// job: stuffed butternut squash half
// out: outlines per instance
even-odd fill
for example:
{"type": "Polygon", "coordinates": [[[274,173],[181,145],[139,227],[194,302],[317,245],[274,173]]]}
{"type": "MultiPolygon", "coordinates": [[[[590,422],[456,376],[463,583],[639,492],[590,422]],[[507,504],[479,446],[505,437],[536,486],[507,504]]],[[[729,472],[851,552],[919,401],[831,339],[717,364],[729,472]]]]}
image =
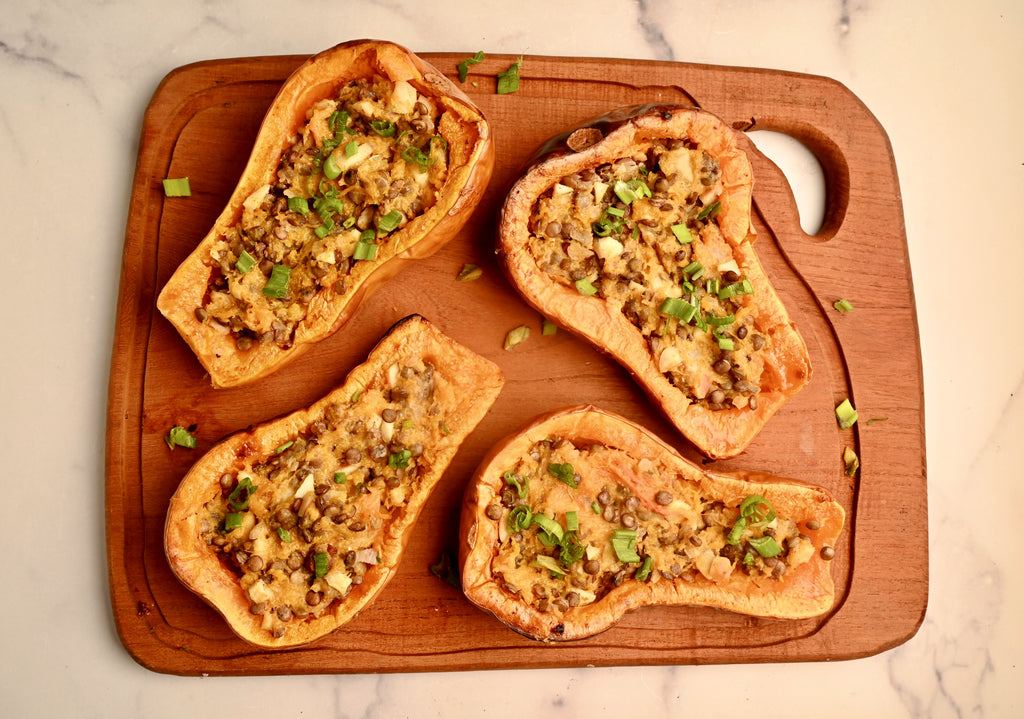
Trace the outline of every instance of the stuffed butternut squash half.
{"type": "Polygon", "coordinates": [[[491,130],[478,108],[440,72],[401,46],[379,41],[358,41],[339,45],[310,58],[287,79],[267,111],[245,169],[227,204],[207,235],[175,272],[159,295],[157,306],[191,347],[217,388],[246,384],[275,370],[310,345],[332,334],[353,315],[366,295],[400,270],[405,261],[429,256],[456,235],[480,200],[494,166],[491,130]]]}
{"type": "Polygon", "coordinates": [[[585,338],[626,367],[673,424],[708,457],[723,458],[739,455],[778,408],[808,383],[812,371],[806,346],[755,255],[750,214],[753,179],[748,160],[729,127],[708,112],[676,106],[642,106],[620,109],[550,141],[510,190],[501,212],[497,252],[507,274],[521,295],[542,314],[585,338]]]}
{"type": "Polygon", "coordinates": [[[460,560],[463,589],[468,599],[519,633],[545,642],[586,638],[612,627],[627,611],[650,605],[703,605],[760,617],[805,618],[823,614],[833,607],[835,590],[830,565],[844,522],[845,510],[822,489],[754,472],[711,472],[696,466],[640,426],[611,413],[585,405],[541,416],[491,449],[466,489],[460,527],[460,560]]]}
{"type": "Polygon", "coordinates": [[[184,585],[216,609],[239,637],[257,646],[273,649],[304,644],[326,635],[352,619],[377,596],[393,576],[421,509],[462,443],[491,407],[504,382],[498,367],[453,341],[420,317],[413,316],[396,325],[340,387],[310,407],[224,439],[195,463],[171,498],[165,526],[165,549],[171,568],[184,585]]]}

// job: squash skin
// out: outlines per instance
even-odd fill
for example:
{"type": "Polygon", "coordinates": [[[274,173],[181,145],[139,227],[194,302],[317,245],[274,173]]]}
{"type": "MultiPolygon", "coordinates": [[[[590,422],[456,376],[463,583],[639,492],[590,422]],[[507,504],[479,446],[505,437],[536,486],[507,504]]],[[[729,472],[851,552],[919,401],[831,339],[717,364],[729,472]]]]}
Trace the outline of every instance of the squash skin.
{"type": "MultiPolygon", "coordinates": [[[[646,429],[618,415],[588,404],[545,413],[492,447],[479,466],[465,492],[460,521],[459,562],[464,593],[470,601],[519,634],[545,642],[571,641],[590,637],[613,627],[627,611],[654,605],[703,605],[754,616],[793,619],[814,617],[828,612],[835,602],[835,589],[829,562],[820,558],[821,547],[835,547],[845,521],[845,509],[821,488],[755,471],[711,472],[692,463],[646,429]],[[720,499],[732,507],[751,494],[760,494],[770,501],[780,515],[799,519],[801,530],[813,539],[815,557],[778,580],[769,581],[770,590],[756,589],[740,581],[718,585],[699,576],[692,582],[661,576],[658,581],[641,582],[630,578],[593,603],[569,610],[561,616],[541,611],[505,590],[491,569],[499,541],[498,521],[487,518],[486,508],[501,498],[503,472],[543,437],[565,437],[577,445],[597,444],[622,450],[632,457],[664,462],[686,480],[700,486],[702,496],[720,499]],[[822,522],[820,531],[809,531],[804,522],[812,517],[822,522]]],[[[637,496],[652,498],[658,490],[672,487],[660,484],[633,488],[637,496]]],[[[586,491],[581,487],[579,513],[590,512],[592,497],[582,498],[586,491]]]]}
{"type": "Polygon", "coordinates": [[[355,314],[364,300],[378,287],[397,274],[407,262],[430,256],[456,235],[472,213],[488,185],[494,166],[494,145],[489,124],[469,97],[438,70],[402,46],[383,41],[360,40],[343,43],[309,58],[285,82],[266,113],[246,166],[223,211],[194,251],[179,266],[160,293],[156,305],[195,353],[215,389],[243,385],[264,377],[301,354],[309,346],[333,334],[355,314]],[[194,317],[215,270],[209,252],[241,216],[243,203],[256,189],[271,183],[281,157],[306,119],[306,111],[345,82],[377,73],[393,81],[405,80],[438,103],[445,111],[437,129],[447,139],[450,156],[448,175],[434,205],[389,236],[389,241],[380,247],[372,271],[353,273],[344,294],[322,288],[309,304],[307,316],[296,327],[292,346],[283,349],[274,343],[256,343],[250,350],[238,351],[231,335],[221,333],[194,317]]]}
{"type": "Polygon", "coordinates": [[[766,275],[754,251],[755,232],[750,219],[753,179],[748,159],[738,146],[734,132],[715,116],[702,110],[672,105],[645,105],[619,108],[546,142],[510,189],[500,213],[497,254],[505,274],[526,302],[546,317],[583,338],[626,368],[650,399],[695,447],[709,458],[724,459],[740,455],[777,410],[810,382],[813,371],[806,345],[766,275]],[[597,296],[584,298],[575,289],[554,281],[538,264],[527,247],[530,213],[539,196],[563,177],[631,154],[638,143],[657,138],[690,138],[702,146],[721,164],[724,191],[716,220],[742,272],[753,284],[757,320],[760,331],[771,337],[757,408],[712,410],[692,402],[660,370],[640,330],[619,309],[597,296]],[[600,139],[587,147],[576,143],[586,134],[600,139]]]}
{"type": "Polygon", "coordinates": [[[164,533],[164,551],[176,578],[223,616],[232,630],[246,642],[269,650],[303,645],[327,635],[351,620],[377,597],[394,575],[419,514],[462,443],[491,408],[505,381],[496,364],[453,341],[421,316],[413,315],[397,323],[369,354],[366,361],[352,370],[345,383],[309,407],[234,434],[215,445],[192,466],[169,501],[164,533]],[[379,564],[368,569],[361,584],[354,585],[350,593],[321,616],[289,626],[283,637],[275,638],[261,628],[261,618],[250,613],[250,602],[236,575],[201,537],[201,511],[205,503],[221,495],[219,479],[223,473],[249,467],[275,454],[275,450],[318,420],[323,420],[328,407],[335,403],[347,404],[352,396],[401,359],[429,358],[436,366],[434,375],[458,396],[456,409],[445,417],[447,433],[432,447],[424,448],[430,459],[419,484],[402,509],[395,509],[383,535],[379,564]]]}

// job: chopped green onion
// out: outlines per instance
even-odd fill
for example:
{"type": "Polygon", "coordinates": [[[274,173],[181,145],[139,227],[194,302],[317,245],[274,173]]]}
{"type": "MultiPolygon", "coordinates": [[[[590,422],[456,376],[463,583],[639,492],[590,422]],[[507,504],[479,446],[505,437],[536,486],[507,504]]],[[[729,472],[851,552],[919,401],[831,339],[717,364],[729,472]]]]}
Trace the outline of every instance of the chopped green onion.
{"type": "Polygon", "coordinates": [[[582,295],[587,296],[591,296],[597,293],[597,289],[587,278],[583,278],[576,281],[575,284],[577,291],[582,295]]]}
{"type": "Polygon", "coordinates": [[[247,274],[256,264],[255,258],[246,251],[243,250],[234,267],[243,275],[247,274]]]}
{"type": "Polygon", "coordinates": [[[870,425],[876,422],[883,422],[888,420],[890,418],[886,417],[881,417],[883,418],[873,418],[866,421],[866,425],[870,425]]]}
{"type": "Polygon", "coordinates": [[[591,508],[595,514],[602,514],[602,509],[599,503],[596,500],[592,503],[591,508]]]}
{"type": "Polygon", "coordinates": [[[350,158],[357,154],[359,148],[358,141],[353,140],[346,144],[344,152],[346,158],[350,158]]]}
{"type": "Polygon", "coordinates": [[[182,178],[169,178],[162,181],[165,197],[186,197],[191,195],[189,177],[182,178]]]}
{"type": "Polygon", "coordinates": [[[745,278],[737,282],[725,286],[719,289],[717,293],[719,299],[727,299],[738,295],[753,294],[753,289],[749,280],[745,278]]]}
{"type": "Polygon", "coordinates": [[[854,450],[849,447],[844,448],[843,458],[845,469],[845,473],[849,476],[854,476],[859,468],[859,458],[854,450]]]}
{"type": "Polygon", "coordinates": [[[243,514],[239,513],[228,513],[225,515],[223,527],[225,533],[232,531],[241,527],[243,522],[243,514]]]}
{"type": "Polygon", "coordinates": [[[506,335],[503,346],[505,350],[510,350],[527,339],[530,333],[530,327],[523,325],[510,330],[506,335]]]}
{"type": "Polygon", "coordinates": [[[460,282],[471,281],[478,279],[482,276],[482,268],[474,264],[466,264],[462,267],[455,280],[460,282]]]}
{"type": "Polygon", "coordinates": [[[323,167],[323,172],[326,177],[333,180],[339,177],[342,173],[342,168],[338,164],[333,153],[326,157],[323,167]]]}
{"type": "Polygon", "coordinates": [[[359,400],[362,392],[362,390],[356,390],[352,395],[350,399],[350,402],[354,404],[355,403],[359,400]]]}
{"type": "Polygon", "coordinates": [[[573,532],[578,531],[579,528],[578,515],[576,511],[568,511],[566,514],[566,530],[573,532]]]}
{"type": "Polygon", "coordinates": [[[732,338],[722,336],[717,338],[718,342],[718,346],[720,350],[727,351],[732,351],[736,348],[734,342],[732,338]]]}
{"type": "Polygon", "coordinates": [[[347,481],[347,473],[342,471],[335,471],[333,477],[335,484],[345,484],[347,481]]]}
{"type": "Polygon", "coordinates": [[[377,251],[377,245],[372,242],[359,241],[354,250],[353,259],[359,261],[369,261],[375,259],[377,251]]]}
{"type": "Polygon", "coordinates": [[[746,517],[741,516],[733,526],[727,536],[725,541],[729,544],[733,545],[737,545],[741,539],[747,526],[747,521],[746,517]]]}
{"type": "Polygon", "coordinates": [[[483,61],[485,56],[484,51],[480,50],[475,55],[464,60],[457,64],[457,69],[460,82],[465,82],[468,76],[469,66],[472,65],[478,64],[483,61]]]}
{"type": "Polygon", "coordinates": [[[288,289],[290,278],[291,268],[284,265],[275,264],[270,277],[263,288],[262,293],[266,296],[279,299],[285,299],[288,295],[288,289]]]}
{"type": "Polygon", "coordinates": [[[747,519],[752,519],[756,523],[769,523],[777,517],[774,509],[770,503],[762,495],[748,495],[741,503],[739,508],[741,516],[747,519]],[[767,508],[766,512],[761,510],[762,506],[767,508]]]}
{"type": "Polygon", "coordinates": [[[508,519],[508,524],[510,531],[515,532],[523,531],[531,525],[533,516],[531,510],[525,505],[517,505],[509,512],[508,519]]]}
{"type": "Polygon", "coordinates": [[[563,538],[564,534],[563,528],[553,519],[541,513],[533,514],[532,523],[538,526],[552,538],[554,538],[556,543],[560,542],[563,538]]]}
{"type": "Polygon", "coordinates": [[[395,124],[389,121],[383,120],[372,120],[370,123],[370,128],[377,134],[383,137],[391,137],[395,135],[397,129],[395,124]]]}
{"type": "Polygon", "coordinates": [[[611,540],[612,547],[619,561],[627,563],[640,563],[641,559],[635,549],[637,539],[635,530],[621,529],[616,529],[613,533],[611,540]]]}
{"type": "Polygon", "coordinates": [[[276,531],[281,541],[288,543],[292,542],[292,538],[289,531],[282,527],[278,527],[276,531]]]}
{"type": "Polygon", "coordinates": [[[401,424],[402,429],[412,429],[415,427],[415,423],[412,419],[403,420],[402,425],[401,424]]]}
{"type": "Polygon", "coordinates": [[[288,441],[278,446],[275,450],[275,453],[280,454],[290,448],[294,443],[294,441],[288,441]]]}
{"type": "Polygon", "coordinates": [[[314,229],[315,234],[321,239],[322,239],[334,229],[335,225],[333,218],[327,217],[322,223],[314,229]]]}
{"type": "Polygon", "coordinates": [[[291,211],[296,212],[306,217],[309,213],[308,199],[301,197],[290,197],[288,200],[288,209],[291,211]]]}
{"type": "Polygon", "coordinates": [[[735,315],[731,313],[722,317],[707,317],[706,320],[709,325],[716,326],[723,326],[731,324],[735,322],[735,315]]]}
{"type": "Polygon", "coordinates": [[[506,70],[497,75],[497,94],[507,94],[515,92],[519,89],[520,78],[518,74],[522,64],[522,57],[521,57],[506,70]]]}
{"type": "Polygon", "coordinates": [[[542,336],[549,336],[557,334],[557,327],[554,323],[546,318],[542,320],[542,336]]]}
{"type": "Polygon", "coordinates": [[[347,124],[349,116],[348,111],[335,111],[330,117],[328,124],[332,132],[336,134],[338,131],[339,127],[348,131],[347,124]]]}
{"type": "Polygon", "coordinates": [[[651,556],[645,557],[641,568],[636,572],[635,577],[637,580],[642,582],[647,581],[650,576],[653,562],[651,556]]]}
{"type": "Polygon", "coordinates": [[[648,186],[640,180],[636,179],[628,182],[620,180],[616,181],[613,186],[613,191],[620,200],[628,205],[642,197],[651,196],[651,192],[648,186]]]}
{"type": "Polygon", "coordinates": [[[672,316],[677,318],[684,323],[689,322],[697,312],[698,308],[681,298],[668,297],[663,302],[659,310],[660,314],[672,316]]]}
{"type": "MultiPolygon", "coordinates": [[[[432,158],[429,153],[426,153],[414,146],[410,145],[404,149],[401,155],[402,159],[409,163],[414,163],[419,165],[423,170],[431,166],[437,162],[438,158],[432,158]]],[[[431,145],[434,143],[432,139],[431,145]]]]}
{"type": "Polygon", "coordinates": [[[568,463],[550,463],[547,468],[549,473],[554,476],[562,482],[574,489],[578,487],[575,477],[575,472],[572,464],[568,463]]]}
{"type": "Polygon", "coordinates": [[[400,468],[408,468],[412,453],[410,449],[403,449],[398,452],[389,454],[388,463],[389,467],[397,469],[400,468]]]}
{"type": "Polygon", "coordinates": [[[720,202],[716,201],[702,210],[697,217],[698,220],[706,218],[713,218],[720,212],[720,202]]]}
{"type": "Polygon", "coordinates": [[[555,558],[546,555],[537,555],[533,565],[548,570],[554,574],[561,576],[565,575],[565,571],[555,558]]]}
{"type": "Polygon", "coordinates": [[[722,288],[722,281],[716,278],[717,279],[708,279],[708,281],[704,283],[704,290],[710,295],[717,295],[719,290],[722,288]]]}
{"type": "Polygon", "coordinates": [[[581,543],[576,534],[572,531],[568,531],[564,535],[560,543],[560,554],[559,559],[562,565],[568,568],[576,561],[582,558],[586,551],[586,547],[581,543]]]}
{"type": "Polygon", "coordinates": [[[165,438],[165,442],[172,451],[176,445],[189,449],[195,449],[197,445],[197,438],[183,427],[179,426],[171,427],[171,429],[165,438]]]}
{"type": "Polygon", "coordinates": [[[504,472],[503,477],[505,483],[515,488],[518,498],[522,499],[527,496],[529,489],[529,477],[522,477],[511,470],[504,472]]]}
{"type": "Polygon", "coordinates": [[[379,219],[377,223],[378,229],[383,232],[390,232],[397,228],[401,222],[405,219],[402,213],[397,210],[392,210],[379,219]]]}
{"type": "Polygon", "coordinates": [[[243,476],[239,480],[235,488],[228,497],[228,502],[236,511],[244,511],[248,509],[251,495],[259,488],[252,484],[251,478],[247,476],[243,476]]]}
{"type": "Polygon", "coordinates": [[[750,544],[761,556],[766,558],[776,556],[781,554],[782,550],[780,546],[772,536],[764,536],[760,538],[752,538],[748,540],[750,544]]]}
{"type": "Polygon", "coordinates": [[[754,554],[748,550],[744,555],[742,561],[743,565],[747,567],[752,567],[755,562],[754,554]]]}
{"type": "Polygon", "coordinates": [[[694,261],[683,268],[683,272],[695,280],[702,276],[706,270],[704,266],[699,261],[694,261]]]}
{"type": "Polygon", "coordinates": [[[841,299],[836,301],[833,305],[835,309],[841,313],[845,313],[849,312],[853,310],[853,305],[847,299],[841,299]]]}
{"type": "Polygon", "coordinates": [[[693,237],[691,232],[685,224],[677,224],[671,226],[671,230],[680,244],[688,244],[693,242],[693,237]]]}
{"type": "Polygon", "coordinates": [[[328,572],[329,566],[329,557],[327,553],[322,552],[314,554],[314,566],[315,576],[318,578],[322,577],[328,572]]]}
{"type": "Polygon", "coordinates": [[[858,414],[851,404],[849,399],[845,399],[835,408],[835,413],[841,429],[847,429],[852,427],[858,419],[858,414]]]}

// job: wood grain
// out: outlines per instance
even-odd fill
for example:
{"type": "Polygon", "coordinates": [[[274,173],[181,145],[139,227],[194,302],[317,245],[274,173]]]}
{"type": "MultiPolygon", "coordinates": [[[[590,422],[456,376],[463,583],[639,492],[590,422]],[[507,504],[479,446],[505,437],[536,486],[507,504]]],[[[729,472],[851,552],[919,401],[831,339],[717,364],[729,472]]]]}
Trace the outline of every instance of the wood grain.
{"type": "MultiPolygon", "coordinates": [[[[108,402],[106,477],[108,568],[113,610],[120,639],[136,661],[157,672],[212,675],[426,671],[507,668],[837,660],[866,656],[899,645],[915,633],[925,614],[928,583],[926,480],[923,388],[917,325],[897,172],[886,133],[862,103],[843,86],[826,78],[774,71],[618,59],[525,57],[518,93],[497,96],[494,77],[517,58],[492,55],[473,69],[465,87],[493,125],[497,151],[495,175],[479,208],[453,242],[385,285],[341,331],[257,386],[214,391],[187,346],[154,308],[157,291],[212,224],[237,180],[264,113],[284,78],[305,59],[289,56],[203,62],[176,69],[157,88],[145,115],[127,224],[108,402]],[[466,482],[489,445],[544,411],[588,401],[644,424],[693,460],[699,455],[661,418],[621,367],[564,331],[543,338],[539,317],[522,302],[501,274],[493,255],[496,215],[506,189],[544,139],[617,106],[642,102],[676,102],[710,109],[739,130],[764,129],[792,134],[814,152],[822,164],[828,188],[825,224],[817,236],[804,235],[788,184],[778,168],[743,137],[755,170],[756,250],[809,346],[816,373],[810,385],[776,415],[744,454],[716,466],[759,470],[823,485],[846,506],[849,522],[834,563],[839,595],[834,612],[811,621],[762,620],[704,608],[644,608],[600,636],[568,645],[544,646],[516,635],[468,603],[459,591],[432,575],[429,567],[454,546],[459,503],[466,482]],[[502,365],[508,384],[492,411],[463,447],[425,509],[396,577],[377,601],[349,625],[305,649],[263,652],[237,640],[217,614],[175,581],[162,552],[162,532],[168,499],[192,462],[222,436],[313,402],[342,381],[392,323],[413,312],[422,314],[452,337],[502,365]],[[162,437],[173,424],[197,425],[199,449],[169,451],[162,437]],[[839,430],[832,410],[849,396],[862,417],[852,430],[839,430]],[[162,178],[190,176],[192,198],[164,198],[162,178]],[[522,323],[534,328],[528,341],[509,352],[501,348],[505,332],[522,323]],[[841,458],[844,446],[854,447],[863,463],[857,478],[845,477],[841,458]],[[484,267],[482,280],[457,284],[454,277],[467,261],[484,267]],[[831,305],[840,296],[850,299],[856,310],[840,315],[831,305]]],[[[424,53],[424,57],[451,76],[465,55],[424,53]]]]}

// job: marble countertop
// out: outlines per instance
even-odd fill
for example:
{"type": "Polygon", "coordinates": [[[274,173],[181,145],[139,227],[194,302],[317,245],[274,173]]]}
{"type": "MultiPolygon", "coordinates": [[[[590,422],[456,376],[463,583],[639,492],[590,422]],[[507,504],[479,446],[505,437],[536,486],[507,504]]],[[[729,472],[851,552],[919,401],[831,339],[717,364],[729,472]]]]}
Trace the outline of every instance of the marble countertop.
{"type": "MultiPolygon", "coordinates": [[[[1024,498],[1017,455],[1024,437],[1024,325],[1015,309],[1024,259],[1024,137],[1013,129],[1024,115],[1024,6],[1014,0],[967,3],[746,1],[594,0],[586,3],[525,1],[502,4],[407,0],[299,3],[183,0],[173,4],[114,0],[98,3],[41,1],[8,5],[0,31],[0,194],[8,198],[9,221],[0,236],[6,257],[5,348],[0,355],[0,435],[6,438],[3,580],[8,607],[0,653],[0,714],[13,717],[432,716],[540,717],[605,715],[973,717],[1018,717],[1024,708],[1021,654],[1024,582],[1016,567],[1014,520],[1024,498]],[[267,678],[186,678],[156,674],[133,662],[115,633],[107,584],[104,529],[104,430],[108,376],[126,215],[143,111],[164,74],[191,61],[243,56],[306,54],[361,36],[391,39],[414,50],[639,58],[790,70],[835,78],[863,100],[889,134],[900,178],[917,307],[925,382],[931,571],[929,609],[917,634],[900,646],[870,658],[833,663],[650,667],[267,678]],[[972,273],[992,262],[1001,270],[983,281],[972,273]]],[[[821,192],[797,155],[789,176],[810,218],[821,192]]]]}

